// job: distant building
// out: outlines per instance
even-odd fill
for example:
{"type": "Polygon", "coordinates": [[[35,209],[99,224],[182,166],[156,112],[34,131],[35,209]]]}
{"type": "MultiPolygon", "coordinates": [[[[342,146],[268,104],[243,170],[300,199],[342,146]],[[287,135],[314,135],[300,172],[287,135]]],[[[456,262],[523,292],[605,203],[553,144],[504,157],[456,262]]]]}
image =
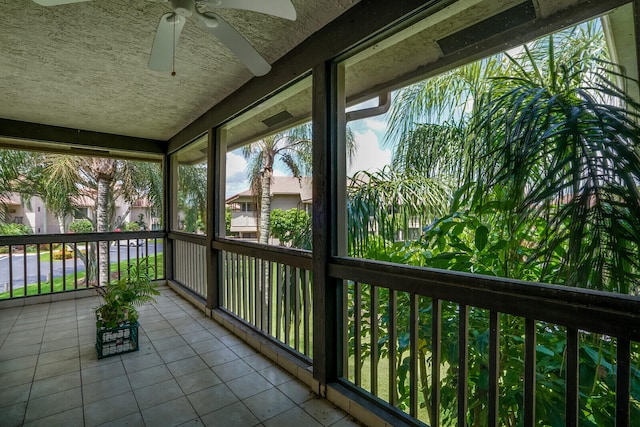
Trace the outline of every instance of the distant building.
{"type": "MultiPolygon", "coordinates": [[[[11,193],[8,198],[0,196],[0,207],[4,207],[8,222],[26,225],[31,228],[34,234],[55,234],[68,232],[68,225],[75,219],[87,218],[91,220],[95,218],[95,196],[88,194],[74,197],[72,201],[76,209],[74,215],[67,215],[64,219],[64,227],[54,214],[47,210],[45,203],[40,197],[34,196],[27,201],[22,201],[19,194],[11,193]]],[[[147,198],[138,199],[131,205],[122,199],[118,197],[115,208],[115,223],[138,222],[142,213],[142,219],[148,230],[154,230],[160,228],[160,220],[152,215],[154,208],[147,198]]]]}
{"type": "MultiPolygon", "coordinates": [[[[273,176],[271,184],[271,210],[279,209],[283,210],[296,209],[304,210],[311,213],[312,193],[312,177],[299,177],[273,176]]],[[[231,234],[239,238],[250,240],[257,240],[259,212],[257,206],[256,197],[250,188],[226,199],[226,206],[231,209],[231,234]]],[[[280,243],[274,238],[270,238],[270,244],[276,244],[280,243]]]]}

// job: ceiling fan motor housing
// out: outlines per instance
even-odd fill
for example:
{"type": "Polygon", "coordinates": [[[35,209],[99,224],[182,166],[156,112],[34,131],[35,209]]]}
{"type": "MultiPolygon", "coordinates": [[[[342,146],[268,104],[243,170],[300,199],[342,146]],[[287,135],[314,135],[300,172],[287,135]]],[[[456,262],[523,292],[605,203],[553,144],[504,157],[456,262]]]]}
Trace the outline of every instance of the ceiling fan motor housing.
{"type": "Polygon", "coordinates": [[[195,9],[195,0],[171,0],[172,7],[177,14],[183,17],[188,18],[194,13],[195,9]]]}

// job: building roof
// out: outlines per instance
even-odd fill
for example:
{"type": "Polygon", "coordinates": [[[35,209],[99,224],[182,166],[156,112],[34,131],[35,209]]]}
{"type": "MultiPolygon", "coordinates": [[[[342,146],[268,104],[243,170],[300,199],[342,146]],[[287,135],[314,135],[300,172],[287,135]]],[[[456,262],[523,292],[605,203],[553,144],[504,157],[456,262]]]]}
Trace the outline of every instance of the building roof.
{"type": "Polygon", "coordinates": [[[0,206],[20,206],[21,202],[20,201],[13,198],[12,196],[8,197],[0,195],[0,206]]]}

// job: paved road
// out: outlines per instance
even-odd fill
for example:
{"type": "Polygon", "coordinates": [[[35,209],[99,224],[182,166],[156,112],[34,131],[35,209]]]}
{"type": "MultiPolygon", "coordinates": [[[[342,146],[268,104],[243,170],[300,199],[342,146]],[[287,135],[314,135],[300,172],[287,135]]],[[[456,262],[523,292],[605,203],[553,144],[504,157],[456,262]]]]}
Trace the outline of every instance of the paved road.
{"type": "MultiPolygon", "coordinates": [[[[8,290],[8,284],[12,275],[14,289],[24,287],[25,270],[24,254],[12,254],[12,271],[10,271],[9,264],[9,257],[6,253],[0,256],[0,292],[4,291],[6,286],[8,290]]],[[[38,278],[37,265],[37,254],[27,254],[26,269],[27,284],[36,283],[38,278]]],[[[137,248],[135,247],[120,246],[120,260],[123,261],[127,259],[127,252],[130,259],[136,259],[138,255],[142,257],[147,255],[145,244],[137,248]]],[[[50,261],[40,262],[40,280],[44,282],[49,280],[51,269],[50,261]]],[[[51,264],[53,267],[53,278],[61,277],[63,274],[63,265],[62,260],[56,261],[54,260],[51,264]]],[[[74,271],[74,259],[66,259],[64,272],[71,275],[74,271]]],[[[117,248],[110,245],[110,259],[111,263],[117,262],[117,248]]],[[[86,270],[84,264],[78,257],[77,262],[77,271],[80,272],[86,270]]],[[[163,247],[161,243],[157,243],[157,253],[162,253],[163,247]]],[[[154,255],[154,247],[150,244],[148,255],[154,255]]]]}

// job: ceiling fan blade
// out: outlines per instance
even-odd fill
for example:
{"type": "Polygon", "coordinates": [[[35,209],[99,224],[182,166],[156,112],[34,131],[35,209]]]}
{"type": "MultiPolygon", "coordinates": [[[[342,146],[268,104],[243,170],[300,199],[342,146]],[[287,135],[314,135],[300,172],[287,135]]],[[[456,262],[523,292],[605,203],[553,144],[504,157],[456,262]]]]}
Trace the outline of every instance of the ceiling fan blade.
{"type": "Polygon", "coordinates": [[[259,1],[253,0],[214,0],[208,2],[212,7],[223,8],[227,8],[248,10],[270,15],[292,20],[296,20],[296,10],[290,0],[263,0],[259,1]]]}
{"type": "Polygon", "coordinates": [[[271,66],[266,61],[241,34],[219,16],[212,13],[208,13],[205,15],[198,15],[208,30],[224,44],[255,76],[261,76],[266,74],[271,70],[271,66]]]}
{"type": "Polygon", "coordinates": [[[90,0],[32,0],[35,2],[43,6],[55,6],[64,4],[81,2],[92,1],[90,0]]]}
{"type": "Polygon", "coordinates": [[[174,54],[181,32],[186,21],[186,19],[172,12],[162,15],[157,28],[152,47],[148,65],[149,69],[156,71],[171,71],[173,64],[174,54]]]}

